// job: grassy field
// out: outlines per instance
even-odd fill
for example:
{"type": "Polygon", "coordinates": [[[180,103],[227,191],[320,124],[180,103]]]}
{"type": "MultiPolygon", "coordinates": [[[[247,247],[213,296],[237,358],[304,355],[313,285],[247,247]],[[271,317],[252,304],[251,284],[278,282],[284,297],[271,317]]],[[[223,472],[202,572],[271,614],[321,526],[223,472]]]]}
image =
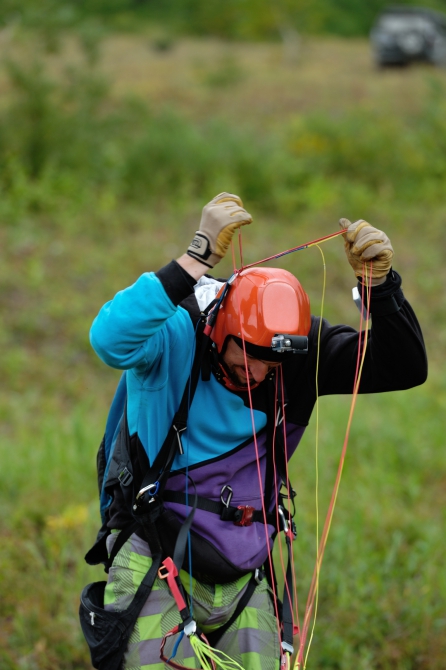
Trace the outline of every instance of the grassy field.
{"type": "MultiPolygon", "coordinates": [[[[422,322],[432,368],[424,387],[388,396],[359,398],[343,480],[321,575],[318,619],[307,668],[334,670],[443,670],[446,653],[446,587],[443,563],[446,490],[446,458],[443,446],[446,388],[442,367],[446,351],[445,296],[446,71],[422,67],[381,72],[374,68],[366,41],[303,38],[296,44],[231,44],[207,39],[167,42],[159,31],[84,40],[83,46],[72,36],[62,39],[57,54],[29,34],[5,30],[0,36],[3,59],[0,74],[0,287],[2,360],[0,402],[2,549],[0,553],[0,668],[7,670],[86,670],[91,667],[77,621],[78,596],[83,584],[101,578],[101,570],[85,567],[82,560],[98,526],[95,460],[107,409],[120,373],[102,366],[88,344],[88,328],[100,305],[146,270],[156,269],[182,252],[190,240],[205,202],[222,189],[239,192],[255,222],[243,235],[245,263],[335,231],[340,216],[369,219],[388,232],[395,249],[395,267],[403,276],[404,288],[422,322]]],[[[309,585],[315,553],[315,425],[311,426],[293,462],[293,479],[298,495],[296,554],[301,611],[309,585]]],[[[340,454],[349,410],[349,398],[323,399],[320,409],[320,508],[326,509],[340,454]]],[[[351,297],[352,278],[339,238],[324,245],[328,280],[325,314],[333,322],[359,323],[351,297]]],[[[315,314],[320,310],[323,265],[317,249],[286,257],[280,264],[298,275],[309,292],[315,314]]],[[[231,260],[224,260],[217,274],[230,273],[231,260]]]]}
{"type": "MultiPolygon", "coordinates": [[[[249,126],[274,127],[297,115],[319,111],[325,114],[335,115],[359,107],[394,114],[420,112],[432,85],[445,85],[446,72],[427,66],[383,70],[376,68],[367,41],[359,39],[316,38],[301,36],[290,44],[227,42],[215,39],[172,39],[155,29],[141,35],[122,35],[93,39],[94,49],[84,47],[72,36],[60,41],[56,54],[46,53],[46,61],[52,73],[61,72],[67,63],[79,65],[92,61],[110,81],[113,97],[136,96],[151,105],[167,105],[194,119],[206,119],[211,115],[223,116],[233,123],[249,122],[249,126]]],[[[35,42],[23,36],[18,39],[11,30],[0,36],[3,54],[25,61],[35,54],[35,42]]],[[[8,87],[3,75],[1,91],[6,92],[8,87]]]]}

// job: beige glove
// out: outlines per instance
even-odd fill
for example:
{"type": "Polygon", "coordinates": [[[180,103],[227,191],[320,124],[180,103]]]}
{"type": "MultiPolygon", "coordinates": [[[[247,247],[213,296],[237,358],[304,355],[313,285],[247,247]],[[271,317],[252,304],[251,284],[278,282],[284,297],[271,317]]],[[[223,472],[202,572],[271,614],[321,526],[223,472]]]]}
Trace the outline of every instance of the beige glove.
{"type": "Polygon", "coordinates": [[[372,261],[372,279],[369,283],[373,286],[384,282],[392,264],[393,250],[390,240],[385,233],[373,227],[366,221],[362,220],[352,223],[347,219],[344,218],[339,221],[341,228],[349,228],[343,235],[345,251],[349,262],[358,278],[363,275],[363,266],[364,262],[372,261]]]}
{"type": "Polygon", "coordinates": [[[235,230],[252,222],[252,216],[243,208],[243,204],[239,196],[223,192],[212,199],[203,209],[200,227],[188,248],[187,254],[204,264],[212,268],[225,256],[235,230]]]}

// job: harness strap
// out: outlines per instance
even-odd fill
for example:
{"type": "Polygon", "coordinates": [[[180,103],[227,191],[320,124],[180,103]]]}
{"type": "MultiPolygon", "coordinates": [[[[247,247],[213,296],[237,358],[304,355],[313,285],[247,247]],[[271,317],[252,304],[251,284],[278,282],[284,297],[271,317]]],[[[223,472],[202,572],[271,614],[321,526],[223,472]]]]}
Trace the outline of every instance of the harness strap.
{"type": "Polygon", "coordinates": [[[227,622],[214,631],[206,633],[206,636],[211,646],[215,647],[215,646],[224,634],[237,619],[241,613],[248,604],[257,586],[263,578],[265,576],[257,569],[252,576],[246,587],[245,591],[239,601],[232,615],[227,622]]]}
{"type": "MultiPolygon", "coordinates": [[[[197,333],[196,349],[192,366],[191,374],[187,380],[179,408],[174,417],[171,426],[161,447],[153,463],[147,471],[141,483],[139,492],[136,497],[133,510],[139,514],[150,513],[153,501],[163,493],[175,456],[183,453],[181,435],[186,430],[189,411],[197,386],[203,357],[209,342],[209,334],[203,334],[205,322],[203,318],[199,324],[200,329],[197,333]]],[[[128,428],[126,424],[126,435],[128,440],[128,428]]],[[[125,422],[127,418],[125,411],[125,422]]]]}
{"type": "MultiPolygon", "coordinates": [[[[264,518],[262,510],[257,510],[248,506],[233,506],[224,504],[226,503],[211,500],[198,495],[196,497],[198,509],[216,514],[224,521],[231,521],[238,525],[250,525],[255,522],[264,523],[264,518]]],[[[186,493],[179,491],[165,490],[163,494],[163,501],[168,502],[186,505],[186,493]]],[[[266,515],[267,524],[276,527],[277,519],[276,511],[274,510],[266,515]]],[[[281,523],[280,531],[285,529],[281,515],[278,516],[281,523]]],[[[287,521],[291,521],[287,510],[283,510],[287,521]]]]}
{"type": "Polygon", "coordinates": [[[283,515],[284,532],[285,532],[288,557],[283,594],[282,613],[282,650],[292,655],[294,651],[293,646],[294,629],[293,606],[293,584],[292,561],[292,542],[296,537],[296,532],[294,522],[289,523],[285,518],[283,508],[279,508],[279,512],[283,515]]]}
{"type": "MultiPolygon", "coordinates": [[[[266,437],[266,462],[264,488],[264,507],[266,511],[270,506],[272,497],[274,480],[274,473],[273,452],[274,438],[280,431],[276,430],[275,402],[277,378],[277,370],[274,378],[267,383],[267,414],[266,437]]],[[[279,408],[282,404],[278,402],[279,408]]],[[[280,393],[280,384],[278,390],[280,393]]]]}
{"type": "Polygon", "coordinates": [[[127,540],[129,539],[132,534],[138,530],[139,526],[137,523],[135,523],[120,531],[115,541],[107,562],[105,565],[105,571],[108,573],[114,559],[127,540]]]}
{"type": "MultiPolygon", "coordinates": [[[[276,471],[286,489],[286,494],[278,494],[277,510],[279,519],[279,529],[285,532],[288,557],[286,573],[284,582],[283,599],[278,608],[279,618],[281,622],[281,635],[282,655],[293,655],[293,637],[294,633],[293,602],[292,543],[296,536],[296,530],[292,515],[284,504],[284,500],[289,497],[294,504],[295,492],[287,477],[287,464],[285,444],[285,438],[283,430],[283,407],[287,403],[286,390],[276,377],[276,390],[270,385],[268,391],[267,455],[265,478],[265,494],[264,498],[265,506],[269,504],[272,496],[275,473],[276,471]]],[[[277,593],[277,583],[273,568],[273,573],[270,577],[274,585],[273,592],[277,593]]]]}

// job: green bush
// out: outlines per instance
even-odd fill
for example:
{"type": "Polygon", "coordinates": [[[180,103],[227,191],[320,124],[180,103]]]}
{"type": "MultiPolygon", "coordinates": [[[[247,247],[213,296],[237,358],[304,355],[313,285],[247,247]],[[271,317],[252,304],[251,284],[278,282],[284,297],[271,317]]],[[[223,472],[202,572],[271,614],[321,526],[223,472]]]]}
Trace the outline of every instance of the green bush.
{"type": "Polygon", "coordinates": [[[11,104],[0,112],[0,186],[4,218],[13,220],[27,211],[52,210],[76,203],[80,207],[109,191],[118,200],[145,203],[167,198],[173,200],[212,194],[221,182],[262,208],[287,213],[312,209],[315,199],[332,199],[345,183],[369,200],[377,193],[382,197],[406,202],[428,197],[430,201],[442,201],[446,171],[446,107],[442,90],[433,89],[419,115],[397,118],[361,109],[334,117],[319,112],[297,117],[278,131],[260,137],[242,126],[236,129],[219,120],[194,124],[171,110],[154,110],[136,101],[111,102],[105,82],[91,75],[69,70],[60,85],[50,80],[38,63],[26,69],[10,62],[7,69],[14,88],[11,104]]]}

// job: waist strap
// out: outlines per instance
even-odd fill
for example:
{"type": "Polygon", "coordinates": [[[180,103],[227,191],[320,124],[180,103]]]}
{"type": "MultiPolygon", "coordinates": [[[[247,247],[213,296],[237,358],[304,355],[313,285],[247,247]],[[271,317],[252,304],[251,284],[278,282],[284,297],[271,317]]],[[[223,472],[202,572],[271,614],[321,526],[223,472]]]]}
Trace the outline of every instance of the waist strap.
{"type": "MultiPolygon", "coordinates": [[[[214,501],[197,495],[197,508],[201,510],[213,513],[219,516],[223,521],[231,521],[237,525],[246,526],[256,522],[264,523],[265,520],[263,510],[257,510],[250,506],[232,506],[219,501],[214,501]]],[[[163,495],[163,501],[168,502],[187,505],[186,493],[180,491],[164,490],[163,495]]],[[[275,510],[266,514],[266,523],[275,527],[277,526],[277,515],[275,510]]],[[[280,530],[282,530],[282,517],[279,515],[280,530]]]]}

